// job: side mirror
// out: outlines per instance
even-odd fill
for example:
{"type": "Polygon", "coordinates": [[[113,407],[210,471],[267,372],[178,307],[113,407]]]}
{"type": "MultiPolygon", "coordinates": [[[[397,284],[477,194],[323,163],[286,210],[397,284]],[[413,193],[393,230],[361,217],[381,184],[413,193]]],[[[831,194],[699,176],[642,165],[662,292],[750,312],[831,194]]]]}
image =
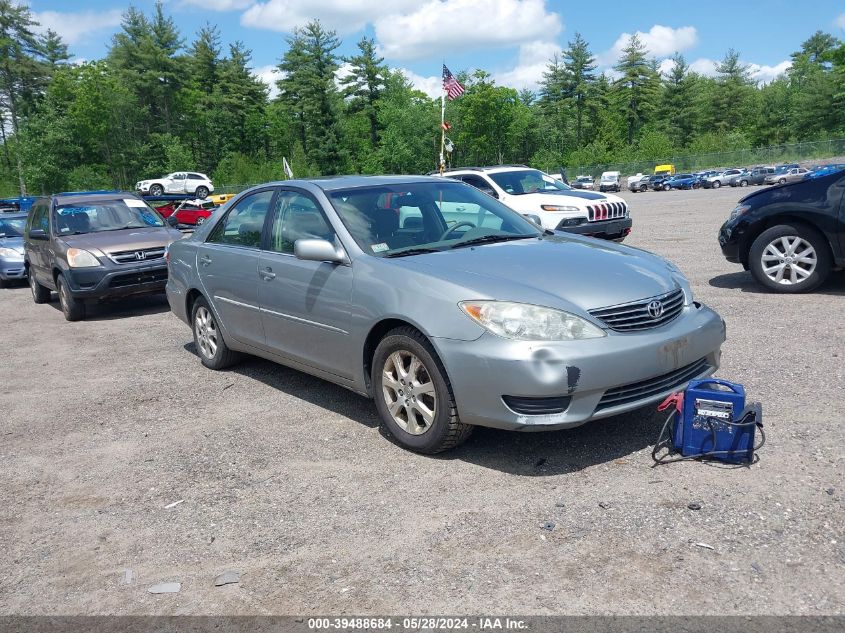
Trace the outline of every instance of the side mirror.
{"type": "Polygon", "coordinates": [[[480,190],[484,193],[494,198],[498,199],[500,197],[499,196],[496,191],[491,188],[481,188],[480,190]]]}
{"type": "Polygon", "coordinates": [[[31,229],[29,232],[29,238],[36,240],[47,240],[48,238],[46,231],[42,229],[31,229]]]}
{"type": "Polygon", "coordinates": [[[300,239],[295,241],[294,246],[294,254],[299,259],[307,261],[314,261],[336,263],[340,263],[344,261],[344,256],[339,251],[333,243],[323,239],[300,239]]]}
{"type": "Polygon", "coordinates": [[[178,225],[178,220],[175,215],[176,214],[172,214],[166,218],[166,222],[168,226],[173,227],[179,226],[178,225]]]}

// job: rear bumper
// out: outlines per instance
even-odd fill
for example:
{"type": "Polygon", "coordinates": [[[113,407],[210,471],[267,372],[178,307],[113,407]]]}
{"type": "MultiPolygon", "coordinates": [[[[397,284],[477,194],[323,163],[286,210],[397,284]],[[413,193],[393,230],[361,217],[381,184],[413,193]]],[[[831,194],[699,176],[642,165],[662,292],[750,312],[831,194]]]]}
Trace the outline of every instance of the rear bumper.
{"type": "Polygon", "coordinates": [[[605,239],[617,240],[622,239],[631,232],[632,222],[631,217],[585,223],[573,226],[558,226],[556,230],[605,239]]]}
{"type": "Polygon", "coordinates": [[[578,426],[591,419],[613,416],[656,403],[667,395],[684,387],[689,380],[713,374],[719,366],[722,344],[725,339],[725,325],[721,318],[707,307],[693,304],[685,307],[679,317],[668,324],[646,332],[623,334],[611,332],[604,338],[566,342],[523,342],[507,340],[488,333],[473,341],[434,339],[434,344],[448,372],[461,419],[466,423],[512,430],[551,430],[578,426]],[[564,410],[552,413],[526,414],[524,402],[535,403],[546,401],[564,406],[564,410]]]}
{"type": "Polygon", "coordinates": [[[65,269],[62,273],[69,284],[72,297],[82,299],[103,299],[142,294],[154,294],[164,292],[168,274],[166,262],[162,259],[153,264],[137,265],[122,265],[118,268],[65,269]]]}

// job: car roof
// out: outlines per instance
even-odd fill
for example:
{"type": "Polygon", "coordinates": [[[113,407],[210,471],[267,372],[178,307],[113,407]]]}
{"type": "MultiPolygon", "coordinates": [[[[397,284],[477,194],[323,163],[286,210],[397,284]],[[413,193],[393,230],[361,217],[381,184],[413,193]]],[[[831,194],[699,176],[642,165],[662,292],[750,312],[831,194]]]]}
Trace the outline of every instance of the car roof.
{"type": "Polygon", "coordinates": [[[293,186],[309,184],[317,187],[327,192],[352,188],[365,187],[392,186],[400,184],[431,183],[443,183],[443,178],[436,176],[402,175],[382,175],[378,176],[344,175],[342,176],[332,176],[269,182],[259,186],[293,186]]]}

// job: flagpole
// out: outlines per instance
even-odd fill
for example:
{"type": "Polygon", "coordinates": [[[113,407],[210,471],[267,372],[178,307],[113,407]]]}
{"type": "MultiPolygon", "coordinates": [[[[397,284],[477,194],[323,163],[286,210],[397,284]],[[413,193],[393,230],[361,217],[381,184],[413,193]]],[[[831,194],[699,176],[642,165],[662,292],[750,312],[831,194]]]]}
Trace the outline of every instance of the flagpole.
{"type": "Polygon", "coordinates": [[[445,160],[444,156],[445,146],[445,89],[441,94],[441,138],[439,160],[440,161],[439,168],[440,174],[443,175],[445,171],[445,160]]]}

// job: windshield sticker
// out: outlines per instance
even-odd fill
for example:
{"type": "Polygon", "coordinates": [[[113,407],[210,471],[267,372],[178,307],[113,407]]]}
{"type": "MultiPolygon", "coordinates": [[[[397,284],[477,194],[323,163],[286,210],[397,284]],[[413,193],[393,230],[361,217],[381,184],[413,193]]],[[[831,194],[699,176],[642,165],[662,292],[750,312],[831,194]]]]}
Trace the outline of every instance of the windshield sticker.
{"type": "Polygon", "coordinates": [[[372,244],[371,246],[371,250],[376,253],[381,252],[383,252],[389,250],[389,246],[385,243],[380,243],[376,244],[372,244]]]}
{"type": "Polygon", "coordinates": [[[85,214],[89,214],[95,212],[95,208],[91,207],[62,207],[57,210],[58,214],[62,216],[70,215],[85,214]]]}
{"type": "Polygon", "coordinates": [[[160,224],[157,218],[153,214],[146,210],[142,210],[139,214],[140,214],[142,221],[146,224],[150,226],[157,226],[160,224]]]}
{"type": "Polygon", "coordinates": [[[123,202],[129,207],[139,208],[143,208],[147,206],[145,202],[141,200],[133,199],[123,199],[123,202]]]}

